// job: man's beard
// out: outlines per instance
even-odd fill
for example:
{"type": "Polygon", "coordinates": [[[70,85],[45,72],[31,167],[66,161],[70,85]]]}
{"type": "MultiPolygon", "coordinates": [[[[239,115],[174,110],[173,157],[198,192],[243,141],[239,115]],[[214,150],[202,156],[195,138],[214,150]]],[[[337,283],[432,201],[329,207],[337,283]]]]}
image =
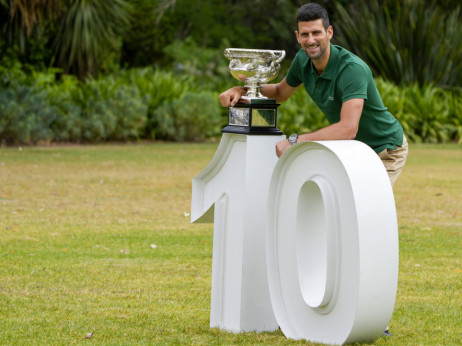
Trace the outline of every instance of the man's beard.
{"type": "Polygon", "coordinates": [[[317,46],[318,48],[319,46],[319,51],[316,53],[310,53],[309,51],[309,47],[307,46],[306,45],[304,50],[307,56],[312,60],[316,60],[322,57],[326,49],[325,48],[323,49],[319,43],[317,46]]]}

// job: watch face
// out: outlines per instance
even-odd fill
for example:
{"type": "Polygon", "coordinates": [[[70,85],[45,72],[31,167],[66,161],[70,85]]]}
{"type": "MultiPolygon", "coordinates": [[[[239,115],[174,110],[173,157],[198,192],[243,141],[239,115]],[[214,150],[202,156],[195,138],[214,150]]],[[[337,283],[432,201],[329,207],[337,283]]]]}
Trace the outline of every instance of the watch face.
{"type": "Polygon", "coordinates": [[[292,145],[296,143],[298,138],[298,135],[296,134],[292,134],[289,138],[288,140],[292,145]]]}

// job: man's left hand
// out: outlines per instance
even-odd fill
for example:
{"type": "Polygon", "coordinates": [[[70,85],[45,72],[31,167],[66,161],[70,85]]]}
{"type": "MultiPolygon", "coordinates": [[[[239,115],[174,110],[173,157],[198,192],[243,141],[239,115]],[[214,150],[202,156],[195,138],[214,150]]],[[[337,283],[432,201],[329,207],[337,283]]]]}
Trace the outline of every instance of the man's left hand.
{"type": "Polygon", "coordinates": [[[276,143],[276,153],[279,158],[284,152],[285,151],[291,146],[290,142],[287,140],[283,140],[276,143]]]}

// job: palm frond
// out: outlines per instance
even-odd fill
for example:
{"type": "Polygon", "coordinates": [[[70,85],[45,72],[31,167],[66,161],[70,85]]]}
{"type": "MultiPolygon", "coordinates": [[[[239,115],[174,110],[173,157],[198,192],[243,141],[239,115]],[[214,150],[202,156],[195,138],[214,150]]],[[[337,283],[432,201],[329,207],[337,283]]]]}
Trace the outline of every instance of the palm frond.
{"type": "Polygon", "coordinates": [[[129,24],[129,3],[125,0],[113,0],[109,2],[104,0],[74,0],[70,5],[61,22],[61,29],[56,39],[55,46],[55,52],[59,66],[66,72],[74,73],[81,79],[88,75],[94,74],[97,69],[98,61],[103,58],[109,51],[118,49],[119,41],[119,36],[129,24]]]}
{"type": "Polygon", "coordinates": [[[448,14],[444,12],[435,4],[429,5],[421,1],[384,1],[380,6],[379,2],[355,2],[345,8],[339,3],[335,4],[338,12],[338,22],[335,28],[337,33],[335,38],[338,43],[364,59],[368,63],[375,74],[399,84],[418,83],[422,85],[432,82],[440,86],[460,86],[462,81],[462,27],[460,17],[460,6],[448,14]]]}

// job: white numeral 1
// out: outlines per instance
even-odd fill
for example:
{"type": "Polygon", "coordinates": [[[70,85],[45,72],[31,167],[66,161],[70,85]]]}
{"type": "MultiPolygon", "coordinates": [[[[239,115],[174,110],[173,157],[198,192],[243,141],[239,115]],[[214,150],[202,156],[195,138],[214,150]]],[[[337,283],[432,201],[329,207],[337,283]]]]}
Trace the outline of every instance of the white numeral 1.
{"type": "Polygon", "coordinates": [[[285,138],[284,136],[250,136],[224,133],[217,152],[206,169],[193,179],[191,218],[193,222],[214,222],[213,262],[212,267],[212,292],[210,326],[237,332],[246,331],[271,331],[278,329],[278,324],[274,316],[270,301],[266,265],[265,242],[265,228],[268,190],[272,172],[277,161],[275,150],[275,143],[285,138]]]}

